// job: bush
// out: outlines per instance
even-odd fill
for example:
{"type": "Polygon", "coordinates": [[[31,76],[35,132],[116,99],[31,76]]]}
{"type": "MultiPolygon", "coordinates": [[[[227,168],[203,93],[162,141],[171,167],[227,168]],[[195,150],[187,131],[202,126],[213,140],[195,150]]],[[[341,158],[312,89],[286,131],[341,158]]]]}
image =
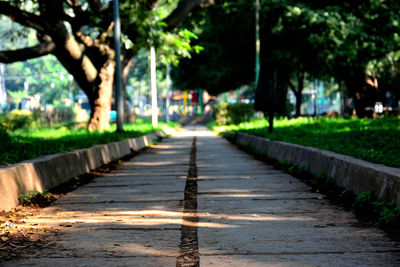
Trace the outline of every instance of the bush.
{"type": "Polygon", "coordinates": [[[55,200],[55,197],[51,194],[47,192],[40,192],[33,190],[32,191],[28,191],[28,193],[26,194],[20,194],[21,199],[24,206],[33,206],[44,207],[49,206],[49,204],[55,200]]]}
{"type": "Polygon", "coordinates": [[[11,139],[4,127],[0,125],[0,144],[7,143],[5,142],[10,142],[11,140],[11,139]]]}
{"type": "Polygon", "coordinates": [[[27,110],[12,110],[12,111],[5,115],[1,118],[3,126],[8,130],[12,130],[28,128],[37,127],[40,123],[40,116],[37,116],[36,112],[32,112],[27,110]]]}
{"type": "Polygon", "coordinates": [[[71,122],[75,120],[75,114],[73,108],[73,106],[67,106],[62,103],[59,104],[54,106],[53,108],[49,109],[43,114],[44,116],[43,120],[47,121],[48,124],[55,123],[55,124],[60,123],[71,122]]]}
{"type": "Polygon", "coordinates": [[[238,124],[249,121],[253,117],[254,109],[253,104],[238,103],[234,104],[228,104],[224,102],[220,102],[215,108],[216,120],[217,125],[221,125],[238,124]]]}

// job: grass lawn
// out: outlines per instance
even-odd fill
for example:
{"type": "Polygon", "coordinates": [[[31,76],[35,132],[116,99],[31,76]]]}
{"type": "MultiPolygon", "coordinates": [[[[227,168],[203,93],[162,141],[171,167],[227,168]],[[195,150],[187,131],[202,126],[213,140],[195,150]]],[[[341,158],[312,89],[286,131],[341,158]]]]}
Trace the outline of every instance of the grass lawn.
{"type": "MultiPolygon", "coordinates": [[[[124,124],[125,133],[115,133],[116,125],[112,125],[110,130],[102,132],[89,132],[85,129],[69,129],[64,126],[60,126],[52,128],[43,129],[39,129],[31,131],[25,130],[17,130],[9,132],[12,141],[0,141],[0,165],[6,165],[16,163],[25,160],[35,158],[39,156],[69,151],[122,140],[129,138],[137,137],[154,131],[150,121],[138,119],[136,124],[124,124]]],[[[167,124],[160,121],[160,127],[171,126],[175,126],[179,124],[173,123],[167,124]]]]}
{"type": "Polygon", "coordinates": [[[211,125],[217,132],[228,131],[238,131],[271,139],[283,141],[328,150],[366,160],[374,163],[378,163],[394,167],[400,167],[400,118],[368,119],[320,118],[315,118],[279,119],[275,120],[275,128],[273,133],[268,133],[267,129],[268,125],[267,121],[263,119],[237,125],[221,126],[211,125]]]}

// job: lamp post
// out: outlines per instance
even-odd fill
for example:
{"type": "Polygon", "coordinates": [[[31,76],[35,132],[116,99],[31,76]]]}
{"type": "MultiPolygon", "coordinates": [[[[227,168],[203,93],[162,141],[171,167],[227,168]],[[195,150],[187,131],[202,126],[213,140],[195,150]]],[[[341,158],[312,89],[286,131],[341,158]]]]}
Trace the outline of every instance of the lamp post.
{"type": "Polygon", "coordinates": [[[168,123],[170,120],[169,111],[170,101],[169,97],[170,89],[170,66],[171,65],[167,64],[166,69],[166,122],[168,123]]]}
{"type": "Polygon", "coordinates": [[[121,62],[120,58],[121,54],[120,43],[120,37],[121,33],[120,28],[119,5],[118,0],[113,0],[113,8],[114,30],[114,39],[115,61],[115,72],[114,79],[116,91],[116,95],[117,117],[117,132],[123,132],[123,111],[124,113],[123,106],[122,82],[121,75],[121,62]]]}
{"type": "Polygon", "coordinates": [[[158,124],[158,107],[157,98],[156,77],[156,57],[155,50],[154,46],[150,46],[150,78],[151,96],[152,116],[152,126],[157,128],[158,124]]]}
{"type": "Polygon", "coordinates": [[[256,53],[256,57],[255,61],[256,63],[255,70],[256,74],[255,81],[255,86],[257,86],[259,78],[260,68],[260,26],[259,22],[260,0],[255,0],[255,37],[256,53]]]}
{"type": "Polygon", "coordinates": [[[28,97],[29,91],[28,93],[29,87],[29,83],[30,82],[26,81],[24,83],[24,87],[25,93],[28,97]]]}
{"type": "Polygon", "coordinates": [[[72,90],[72,86],[73,76],[71,75],[68,76],[69,84],[69,95],[71,103],[74,104],[74,99],[72,90]]]}
{"type": "Polygon", "coordinates": [[[5,79],[5,71],[6,65],[2,63],[0,63],[0,108],[2,108],[7,105],[7,95],[5,79]]]}

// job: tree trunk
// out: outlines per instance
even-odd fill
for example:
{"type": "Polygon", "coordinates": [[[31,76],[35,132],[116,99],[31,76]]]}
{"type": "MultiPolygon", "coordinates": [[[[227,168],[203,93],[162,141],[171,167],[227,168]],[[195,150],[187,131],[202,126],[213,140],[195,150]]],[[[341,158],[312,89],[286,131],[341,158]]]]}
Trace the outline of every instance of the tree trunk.
{"type": "Polygon", "coordinates": [[[110,115],[111,105],[113,86],[113,79],[115,67],[113,63],[109,60],[100,70],[96,84],[97,90],[95,89],[93,93],[87,93],[89,101],[91,108],[91,115],[88,126],[89,131],[95,131],[93,130],[101,131],[109,128],[110,124],[110,115]]]}
{"type": "Polygon", "coordinates": [[[273,131],[273,122],[275,109],[276,93],[275,95],[276,77],[275,63],[274,61],[262,60],[260,67],[260,74],[256,90],[255,99],[255,104],[254,106],[255,110],[261,111],[268,116],[269,126],[268,131],[271,132],[273,131]]]}
{"type": "Polygon", "coordinates": [[[91,109],[90,119],[88,125],[88,131],[102,131],[108,128],[110,124],[109,117],[111,106],[115,66],[111,57],[111,53],[108,54],[103,52],[92,50],[92,53],[99,52],[96,55],[98,59],[98,66],[95,66],[90,58],[84,53],[84,48],[72,37],[70,37],[65,40],[64,46],[58,48],[55,54],[58,59],[74,78],[82,90],[84,91],[88,98],[91,109]],[[100,64],[101,60],[105,63],[100,64]]]}
{"type": "Polygon", "coordinates": [[[298,88],[296,94],[295,92],[296,100],[296,105],[295,116],[297,117],[301,116],[301,112],[302,96],[302,92],[304,88],[304,73],[300,73],[302,74],[298,75],[298,88]]]}
{"type": "Polygon", "coordinates": [[[128,102],[126,95],[127,96],[126,86],[128,81],[129,71],[132,66],[133,60],[133,56],[128,55],[124,58],[123,63],[122,82],[123,93],[124,105],[124,122],[135,123],[136,119],[134,115],[129,107],[128,102]]]}
{"type": "Polygon", "coordinates": [[[295,95],[296,99],[295,113],[295,117],[297,117],[301,116],[301,104],[302,94],[298,92],[297,91],[295,95]]]}
{"type": "Polygon", "coordinates": [[[346,86],[353,98],[355,111],[358,118],[365,118],[367,114],[365,109],[367,106],[365,93],[366,89],[365,75],[363,70],[359,70],[359,71],[350,76],[348,76],[345,82],[346,86]]]}

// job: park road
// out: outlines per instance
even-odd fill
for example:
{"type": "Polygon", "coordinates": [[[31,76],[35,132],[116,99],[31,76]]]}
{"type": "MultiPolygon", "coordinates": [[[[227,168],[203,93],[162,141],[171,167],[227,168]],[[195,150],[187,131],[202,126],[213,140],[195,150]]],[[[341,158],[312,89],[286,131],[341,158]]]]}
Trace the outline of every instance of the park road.
{"type": "Polygon", "coordinates": [[[322,195],[310,192],[308,186],[289,175],[257,160],[201,126],[189,126],[183,131],[179,132],[135,157],[107,175],[96,179],[61,198],[38,215],[28,219],[29,223],[56,231],[51,244],[31,257],[2,263],[4,266],[219,266],[400,266],[400,247],[378,229],[359,226],[353,214],[332,205],[322,195]]]}

